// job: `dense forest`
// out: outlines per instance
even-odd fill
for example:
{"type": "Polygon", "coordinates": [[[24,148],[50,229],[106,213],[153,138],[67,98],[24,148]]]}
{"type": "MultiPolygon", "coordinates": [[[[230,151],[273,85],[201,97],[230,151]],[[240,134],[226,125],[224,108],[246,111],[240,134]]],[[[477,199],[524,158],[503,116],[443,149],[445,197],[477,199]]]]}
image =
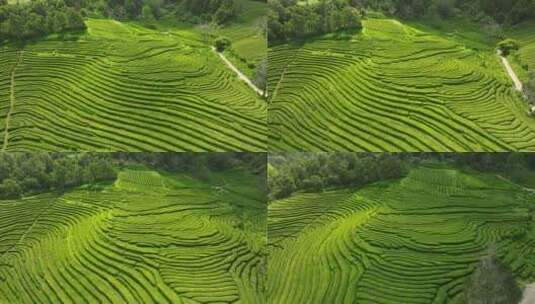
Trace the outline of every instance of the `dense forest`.
{"type": "Polygon", "coordinates": [[[7,39],[18,40],[33,38],[53,33],[57,33],[72,30],[82,30],[86,28],[85,24],[79,10],[67,5],[63,0],[47,0],[33,1],[22,4],[7,4],[7,0],[0,0],[0,42],[7,39]]]}
{"type": "Polygon", "coordinates": [[[188,172],[200,180],[206,179],[211,172],[218,172],[240,167],[246,167],[252,169],[259,178],[259,187],[265,188],[266,164],[265,154],[259,153],[206,153],[202,154],[188,153],[13,153],[7,154],[0,154],[0,199],[11,198],[16,198],[26,195],[52,190],[61,191],[70,187],[104,181],[111,181],[116,179],[118,169],[123,167],[144,166],[160,171],[177,172],[188,172]]]}
{"type": "Polygon", "coordinates": [[[0,42],[7,39],[19,41],[43,36],[53,33],[61,33],[67,31],[86,29],[84,18],[88,16],[110,18],[121,20],[133,19],[152,20],[167,16],[183,21],[195,23],[203,23],[224,24],[233,20],[242,10],[239,0],[101,0],[97,1],[77,0],[40,0],[9,3],[5,0],[0,0],[0,42]]]}
{"type": "Polygon", "coordinates": [[[347,29],[361,29],[360,18],[372,16],[378,13],[403,19],[424,18],[434,20],[438,20],[464,16],[469,18],[485,27],[495,29],[507,25],[517,24],[527,19],[535,17],[535,0],[481,0],[475,1],[453,0],[321,0],[317,1],[289,0],[270,0],[269,23],[269,33],[270,41],[282,41],[292,38],[299,38],[347,29]]]}
{"type": "Polygon", "coordinates": [[[535,155],[527,153],[414,153],[393,154],[385,153],[380,154],[368,153],[288,153],[286,154],[273,154],[269,156],[268,175],[268,182],[269,200],[285,198],[297,191],[305,191],[316,192],[331,188],[352,187],[358,187],[378,181],[401,178],[412,168],[426,162],[435,162],[448,164],[463,169],[501,174],[518,183],[524,184],[534,177],[531,173],[535,169],[535,155]]]}

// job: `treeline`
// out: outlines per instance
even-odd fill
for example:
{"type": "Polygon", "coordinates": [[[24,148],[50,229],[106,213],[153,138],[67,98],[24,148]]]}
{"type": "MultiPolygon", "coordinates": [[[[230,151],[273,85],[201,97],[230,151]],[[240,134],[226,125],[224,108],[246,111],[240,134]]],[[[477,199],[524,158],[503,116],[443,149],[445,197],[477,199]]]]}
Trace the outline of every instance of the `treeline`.
{"type": "Polygon", "coordinates": [[[271,42],[283,41],[292,38],[300,38],[327,33],[350,28],[361,28],[360,19],[375,15],[377,13],[404,19],[423,18],[433,21],[462,16],[470,18],[474,21],[479,23],[490,31],[499,31],[502,25],[514,25],[531,18],[535,18],[535,0],[478,0],[474,1],[456,0],[309,0],[270,0],[268,29],[271,42]]]}
{"type": "Polygon", "coordinates": [[[228,22],[237,16],[241,9],[239,0],[107,0],[97,1],[75,0],[66,0],[76,7],[80,7],[88,14],[97,14],[102,16],[121,20],[126,19],[149,19],[153,18],[158,19],[165,15],[173,15],[178,18],[194,23],[211,22],[218,24],[222,24],[228,22]]]}
{"type": "Polygon", "coordinates": [[[268,181],[269,200],[284,198],[297,191],[306,191],[317,192],[328,188],[345,187],[357,187],[376,181],[400,178],[407,173],[406,165],[402,160],[409,154],[393,154],[383,153],[379,154],[367,153],[291,153],[287,154],[275,154],[269,156],[268,181]]]}
{"type": "Polygon", "coordinates": [[[172,172],[187,172],[192,176],[202,181],[209,181],[211,172],[220,172],[233,169],[240,168],[249,170],[254,174],[259,190],[266,194],[267,190],[267,157],[265,153],[244,153],[229,152],[225,153],[116,153],[115,157],[120,163],[120,165],[141,164],[156,170],[172,172]]]}
{"type": "Polygon", "coordinates": [[[39,37],[53,33],[58,33],[71,30],[82,30],[86,28],[83,18],[78,10],[72,7],[68,6],[66,2],[62,0],[38,0],[26,2],[22,4],[8,4],[6,0],[0,0],[0,42],[7,39],[16,40],[20,40],[39,37]]]}
{"type": "Polygon", "coordinates": [[[205,23],[224,24],[235,18],[242,10],[239,0],[101,0],[97,1],[81,0],[39,0],[25,1],[9,4],[7,0],[0,0],[0,42],[7,39],[16,40],[24,40],[72,30],[82,30],[86,28],[84,18],[88,16],[111,18],[120,20],[133,19],[140,19],[147,20],[158,19],[166,15],[170,15],[180,20],[196,23],[205,23]]]}
{"type": "Polygon", "coordinates": [[[265,153],[235,153],[233,152],[223,153],[133,153],[118,152],[113,154],[113,158],[122,166],[126,166],[130,164],[141,164],[154,169],[171,172],[189,172],[196,176],[204,172],[215,172],[224,171],[235,168],[244,167],[248,168],[257,174],[265,174],[266,170],[266,158],[265,153]]]}
{"type": "Polygon", "coordinates": [[[461,15],[470,17],[479,20],[489,17],[501,24],[508,23],[513,25],[529,18],[535,17],[535,2],[532,0],[477,0],[473,1],[457,0],[357,0],[358,5],[365,9],[382,12],[387,15],[400,17],[406,19],[437,16],[443,18],[448,18],[461,15]]]}
{"type": "Polygon", "coordinates": [[[269,0],[268,23],[268,36],[271,41],[282,41],[293,38],[300,38],[348,29],[358,29],[362,28],[361,19],[361,14],[356,5],[353,1],[345,0],[326,0],[312,1],[311,5],[307,1],[295,0],[269,0]]]}
{"type": "Polygon", "coordinates": [[[173,172],[188,172],[198,179],[205,180],[209,178],[211,172],[225,171],[235,168],[246,168],[252,171],[258,178],[260,187],[265,189],[266,179],[266,158],[265,153],[128,153],[117,152],[119,153],[18,153],[0,154],[0,199],[17,198],[25,195],[54,190],[62,191],[66,188],[103,181],[115,180],[117,176],[117,171],[124,167],[136,165],[146,166],[155,170],[173,172]]]}
{"type": "Polygon", "coordinates": [[[500,174],[519,184],[530,184],[535,170],[535,155],[528,153],[399,153],[395,154],[383,153],[379,154],[369,153],[289,153],[287,154],[273,154],[269,156],[268,175],[268,184],[269,200],[285,198],[297,191],[319,192],[329,188],[350,187],[357,187],[378,181],[401,178],[406,175],[411,168],[427,162],[437,162],[447,164],[460,169],[500,174]]]}
{"type": "Polygon", "coordinates": [[[0,156],[0,199],[11,198],[17,198],[24,194],[29,194],[52,190],[62,190],[68,187],[108,180],[112,180],[116,178],[113,161],[109,154],[90,153],[82,154],[48,153],[2,153],[0,156]]]}
{"type": "Polygon", "coordinates": [[[182,0],[179,4],[178,12],[184,12],[183,17],[195,23],[208,22],[213,22],[217,24],[223,24],[228,22],[237,16],[242,9],[237,0],[182,0]]]}

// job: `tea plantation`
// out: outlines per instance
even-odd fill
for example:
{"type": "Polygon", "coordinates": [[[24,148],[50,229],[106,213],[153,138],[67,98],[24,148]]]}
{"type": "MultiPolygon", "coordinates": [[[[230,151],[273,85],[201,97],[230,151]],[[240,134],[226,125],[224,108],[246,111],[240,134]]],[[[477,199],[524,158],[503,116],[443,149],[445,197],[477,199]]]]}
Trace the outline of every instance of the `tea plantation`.
{"type": "MultiPolygon", "coordinates": [[[[298,43],[278,45],[270,48],[269,57],[270,131],[269,140],[272,151],[439,151],[535,151],[535,121],[528,113],[528,105],[514,88],[493,46],[485,45],[460,30],[447,34],[417,26],[411,26],[392,19],[369,19],[363,21],[363,32],[330,34],[298,43]]],[[[517,33],[526,42],[533,28],[517,33]]],[[[525,61],[531,58],[529,45],[521,53],[525,61]]]]}
{"type": "Polygon", "coordinates": [[[266,203],[249,173],[237,170],[210,175],[210,182],[204,182],[187,175],[165,175],[152,171],[127,171],[121,172],[114,185],[90,185],[59,194],[49,193],[12,201],[0,201],[0,303],[261,303],[264,295],[266,203]]]}
{"type": "Polygon", "coordinates": [[[511,268],[519,285],[535,281],[535,223],[529,209],[535,207],[535,194],[491,174],[465,173],[447,167],[429,166],[412,170],[407,177],[400,180],[376,183],[357,190],[353,189],[296,194],[289,198],[270,203],[268,224],[269,240],[268,295],[272,303],[464,303],[462,296],[465,283],[478,261],[490,246],[496,246],[498,256],[511,268]]]}
{"type": "Polygon", "coordinates": [[[121,22],[104,19],[89,19],[87,32],[82,34],[67,33],[59,37],[54,35],[22,47],[8,46],[0,47],[0,129],[3,151],[47,150],[52,151],[229,151],[265,151],[267,132],[266,120],[267,114],[265,103],[244,83],[240,80],[211,49],[211,45],[200,32],[191,26],[164,26],[153,29],[133,22],[121,22]]]}

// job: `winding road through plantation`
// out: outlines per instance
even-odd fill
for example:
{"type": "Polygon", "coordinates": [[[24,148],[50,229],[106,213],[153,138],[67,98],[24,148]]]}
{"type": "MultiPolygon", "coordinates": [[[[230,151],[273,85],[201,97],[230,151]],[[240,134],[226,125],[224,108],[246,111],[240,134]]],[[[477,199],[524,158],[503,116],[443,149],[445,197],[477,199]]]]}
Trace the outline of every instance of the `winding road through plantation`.
{"type": "Polygon", "coordinates": [[[20,63],[22,61],[23,51],[22,49],[18,54],[18,59],[16,63],[13,67],[11,72],[10,81],[10,105],[9,110],[6,117],[4,133],[4,138],[2,147],[2,151],[5,151],[7,148],[9,136],[9,128],[11,116],[13,112],[15,101],[15,74],[17,67],[20,63]]]}
{"type": "Polygon", "coordinates": [[[243,81],[250,87],[258,94],[261,96],[264,96],[264,91],[259,88],[245,75],[225,57],[222,53],[217,51],[215,47],[212,47],[212,49],[225,63],[231,70],[237,74],[239,78],[243,81]]]}
{"type": "Polygon", "coordinates": [[[500,55],[501,60],[507,71],[510,77],[513,81],[515,85],[515,89],[518,91],[522,92],[523,91],[523,87],[522,83],[514,71],[506,57],[503,56],[501,50],[497,50],[499,57],[500,55]]]}

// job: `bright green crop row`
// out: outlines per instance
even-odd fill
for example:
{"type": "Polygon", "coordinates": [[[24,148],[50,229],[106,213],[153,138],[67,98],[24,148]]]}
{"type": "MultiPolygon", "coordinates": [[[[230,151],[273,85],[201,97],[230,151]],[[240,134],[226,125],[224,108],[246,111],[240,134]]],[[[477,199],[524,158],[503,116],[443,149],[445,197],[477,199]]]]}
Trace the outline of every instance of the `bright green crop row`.
{"type": "Polygon", "coordinates": [[[22,49],[3,48],[0,63],[3,67],[0,76],[0,124],[3,134],[9,133],[7,151],[33,150],[138,151],[265,151],[267,132],[265,103],[229,69],[196,32],[180,30],[161,31],[148,29],[136,24],[105,20],[89,19],[87,33],[72,41],[58,40],[54,38],[29,44],[22,49]],[[15,98],[8,132],[4,132],[6,112],[12,90],[15,98]],[[10,71],[15,68],[13,84],[10,71]]]}
{"type": "Polygon", "coordinates": [[[449,37],[422,31],[393,20],[372,19],[364,21],[364,30],[350,39],[327,35],[299,45],[286,44],[272,47],[269,52],[270,130],[270,150],[327,151],[498,151],[535,150],[535,120],[529,116],[527,104],[515,90],[498,57],[493,50],[473,50],[449,37]]]}
{"type": "Polygon", "coordinates": [[[321,193],[297,194],[287,199],[272,202],[269,206],[268,230],[270,234],[269,243],[268,296],[273,303],[463,303],[462,294],[466,281],[480,258],[491,244],[495,244],[500,258],[511,267],[519,284],[535,281],[535,239],[534,222],[527,209],[535,203],[535,195],[493,175],[463,173],[453,169],[425,167],[413,170],[406,178],[386,184],[371,185],[356,191],[347,190],[321,193]]]}
{"type": "MultiPolygon", "coordinates": [[[[0,303],[210,303],[261,303],[264,297],[265,239],[257,232],[266,230],[265,203],[239,195],[231,195],[215,191],[213,185],[188,177],[187,183],[196,183],[194,188],[172,187],[182,181],[183,176],[161,176],[157,172],[141,171],[121,172],[117,183],[96,191],[77,189],[61,194],[44,194],[25,199],[0,202],[0,303]],[[130,187],[125,191],[123,186],[134,184],[140,188],[130,187]],[[165,192],[160,190],[163,184],[168,186],[165,192]]],[[[258,188],[249,174],[240,170],[226,173],[229,188],[235,187],[234,180],[247,179],[252,182],[239,184],[250,191],[258,188]]]]}

